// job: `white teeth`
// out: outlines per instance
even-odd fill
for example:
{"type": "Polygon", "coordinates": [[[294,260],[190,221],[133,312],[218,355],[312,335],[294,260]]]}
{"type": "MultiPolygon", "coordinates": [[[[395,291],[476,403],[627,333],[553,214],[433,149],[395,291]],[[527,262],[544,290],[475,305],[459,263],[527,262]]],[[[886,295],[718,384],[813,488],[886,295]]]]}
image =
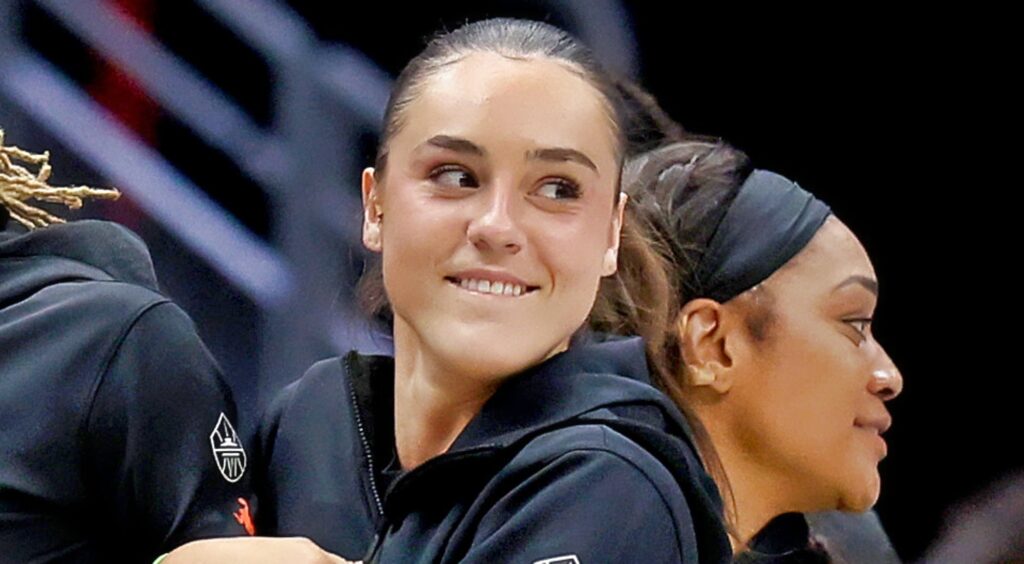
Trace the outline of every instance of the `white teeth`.
{"type": "Polygon", "coordinates": [[[487,280],[465,279],[458,280],[458,286],[463,289],[478,293],[489,294],[497,296],[520,296],[526,293],[526,289],[522,286],[508,282],[492,282],[487,280]]]}

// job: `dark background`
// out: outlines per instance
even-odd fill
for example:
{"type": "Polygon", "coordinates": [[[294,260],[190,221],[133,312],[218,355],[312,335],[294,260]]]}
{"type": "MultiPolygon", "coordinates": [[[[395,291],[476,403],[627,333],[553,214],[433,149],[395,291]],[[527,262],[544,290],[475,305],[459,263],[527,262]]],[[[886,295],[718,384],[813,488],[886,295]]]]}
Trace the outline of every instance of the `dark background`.
{"type": "MultiPolygon", "coordinates": [[[[904,373],[905,391],[891,406],[895,423],[888,435],[890,456],[882,463],[883,492],[877,511],[904,559],[920,558],[954,504],[1023,466],[1024,450],[1018,445],[1018,378],[1013,353],[1019,346],[1017,290],[1011,268],[1020,256],[1012,202],[1020,184],[1010,176],[1019,144],[1001,77],[1010,72],[998,17],[866,9],[766,11],[726,3],[714,8],[636,0],[625,3],[639,54],[638,78],[688,130],[723,137],[748,152],[758,166],[790,176],[825,200],[862,240],[874,262],[882,285],[874,332],[904,373]]],[[[212,197],[259,235],[267,238],[276,211],[237,167],[166,114],[32,2],[23,2],[23,30],[30,43],[108,105],[186,174],[208,189],[212,197]]],[[[432,2],[426,7],[398,7],[390,2],[364,3],[357,12],[340,11],[334,2],[291,1],[324,41],[344,43],[362,51],[393,76],[434,30],[487,16],[516,15],[567,24],[546,2],[432,2]]],[[[124,1],[120,4],[140,22],[238,102],[262,126],[274,122],[269,69],[259,57],[191,1],[124,1]]],[[[142,232],[154,250],[167,290],[194,315],[237,388],[245,387],[253,362],[250,345],[229,339],[232,325],[250,323],[257,315],[242,299],[194,282],[218,284],[216,276],[161,251],[174,245],[126,202],[102,208],[100,214],[124,221],[142,232]],[[201,306],[210,293],[239,306],[238,317],[223,320],[201,306]],[[193,274],[192,282],[179,280],[183,269],[193,274]]],[[[360,158],[370,164],[373,140],[369,137],[360,158]]]]}

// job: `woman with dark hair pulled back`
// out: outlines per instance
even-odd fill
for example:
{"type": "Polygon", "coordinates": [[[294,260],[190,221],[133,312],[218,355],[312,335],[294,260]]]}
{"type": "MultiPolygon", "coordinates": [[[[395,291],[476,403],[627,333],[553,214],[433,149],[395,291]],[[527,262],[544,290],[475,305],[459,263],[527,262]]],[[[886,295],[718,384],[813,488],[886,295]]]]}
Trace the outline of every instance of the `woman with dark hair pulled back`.
{"type": "Polygon", "coordinates": [[[381,258],[361,287],[370,314],[391,319],[395,357],[350,354],[320,362],[281,393],[264,419],[260,434],[257,529],[260,534],[302,536],[312,540],[262,539],[261,554],[248,539],[193,544],[167,559],[218,558],[258,561],[280,547],[279,558],[305,547],[322,562],[332,558],[315,545],[346,558],[378,562],[514,562],[558,564],[604,562],[724,562],[731,558],[718,490],[703,469],[690,423],[669,399],[649,385],[644,346],[639,339],[589,339],[585,326],[602,279],[622,268],[646,268],[618,246],[626,199],[619,190],[628,122],[618,89],[585,47],[561,30],[543,23],[501,19],[472,23],[436,38],[400,74],[389,102],[375,167],[363,171],[363,243],[381,258]]]}
{"type": "MultiPolygon", "coordinates": [[[[709,434],[721,467],[712,469],[721,489],[725,491],[733,545],[740,561],[825,561],[849,548],[811,538],[802,513],[832,510],[862,512],[872,507],[879,494],[878,462],[887,454],[882,435],[892,423],[884,404],[902,392],[902,375],[870,331],[878,294],[878,282],[866,251],[851,231],[823,203],[791,181],[772,172],[754,169],[745,154],[719,141],[695,140],[672,143],[634,157],[624,166],[623,181],[633,207],[627,217],[645,246],[659,257],[667,274],[667,292],[659,299],[648,299],[645,311],[632,308],[606,286],[594,309],[605,314],[593,320],[599,329],[646,336],[653,374],[678,404],[697,416],[709,434]]],[[[875,552],[890,560],[895,555],[883,549],[875,552]]]]}

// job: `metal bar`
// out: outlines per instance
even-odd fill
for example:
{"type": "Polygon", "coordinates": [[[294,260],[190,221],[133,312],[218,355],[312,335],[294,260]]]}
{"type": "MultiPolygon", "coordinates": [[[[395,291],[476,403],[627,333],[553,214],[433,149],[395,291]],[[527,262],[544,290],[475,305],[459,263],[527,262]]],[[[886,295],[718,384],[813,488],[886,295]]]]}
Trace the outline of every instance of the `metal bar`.
{"type": "Polygon", "coordinates": [[[319,41],[302,18],[289,7],[273,0],[247,0],[243,2],[236,0],[194,0],[265,57],[272,65],[279,66],[286,65],[308,55],[319,41]]]}
{"type": "Polygon", "coordinates": [[[168,163],[155,151],[142,142],[48,63],[34,55],[10,53],[0,61],[0,87],[32,116],[61,138],[64,142],[125,191],[143,210],[180,239],[189,248],[265,309],[271,309],[286,301],[294,285],[289,266],[277,252],[256,237],[168,163]]]}
{"type": "Polygon", "coordinates": [[[104,0],[35,0],[82,39],[133,77],[152,96],[198,134],[206,142],[227,154],[269,191],[279,190],[282,184],[279,180],[286,165],[287,153],[278,140],[262,131],[248,116],[206,79],[171,53],[132,21],[115,10],[104,0]]]}
{"type": "Polygon", "coordinates": [[[315,76],[335,100],[357,116],[361,121],[360,126],[377,131],[381,125],[393,82],[390,76],[362,53],[346,46],[338,45],[323,48],[316,56],[321,63],[315,76]]]}
{"type": "Polygon", "coordinates": [[[343,45],[322,45],[299,14],[276,0],[249,0],[245,2],[234,0],[195,0],[204,8],[255,48],[275,66],[308,65],[315,60],[315,70],[309,75],[326,88],[333,99],[358,117],[361,123],[355,125],[376,130],[380,124],[392,85],[391,77],[362,53],[343,45]]]}

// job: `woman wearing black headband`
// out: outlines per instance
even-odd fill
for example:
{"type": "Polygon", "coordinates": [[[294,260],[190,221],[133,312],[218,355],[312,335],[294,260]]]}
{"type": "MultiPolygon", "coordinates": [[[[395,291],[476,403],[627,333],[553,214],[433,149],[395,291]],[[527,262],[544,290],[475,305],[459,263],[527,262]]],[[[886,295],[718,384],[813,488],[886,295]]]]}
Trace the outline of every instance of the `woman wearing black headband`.
{"type": "Polygon", "coordinates": [[[871,262],[857,238],[824,204],[792,182],[772,172],[750,169],[746,155],[721,143],[687,142],[673,144],[637,157],[627,164],[623,181],[639,211],[634,219],[665,261],[672,288],[660,328],[633,326],[623,319],[615,329],[647,335],[655,372],[679,388],[676,399],[698,415],[709,431],[724,471],[720,481],[731,494],[734,549],[750,548],[743,559],[765,552],[794,554],[812,552],[803,518],[783,514],[833,509],[864,511],[873,505],[879,494],[878,462],[887,454],[882,436],[892,421],[883,403],[900,394],[903,378],[870,331],[879,288],[871,262]]]}

